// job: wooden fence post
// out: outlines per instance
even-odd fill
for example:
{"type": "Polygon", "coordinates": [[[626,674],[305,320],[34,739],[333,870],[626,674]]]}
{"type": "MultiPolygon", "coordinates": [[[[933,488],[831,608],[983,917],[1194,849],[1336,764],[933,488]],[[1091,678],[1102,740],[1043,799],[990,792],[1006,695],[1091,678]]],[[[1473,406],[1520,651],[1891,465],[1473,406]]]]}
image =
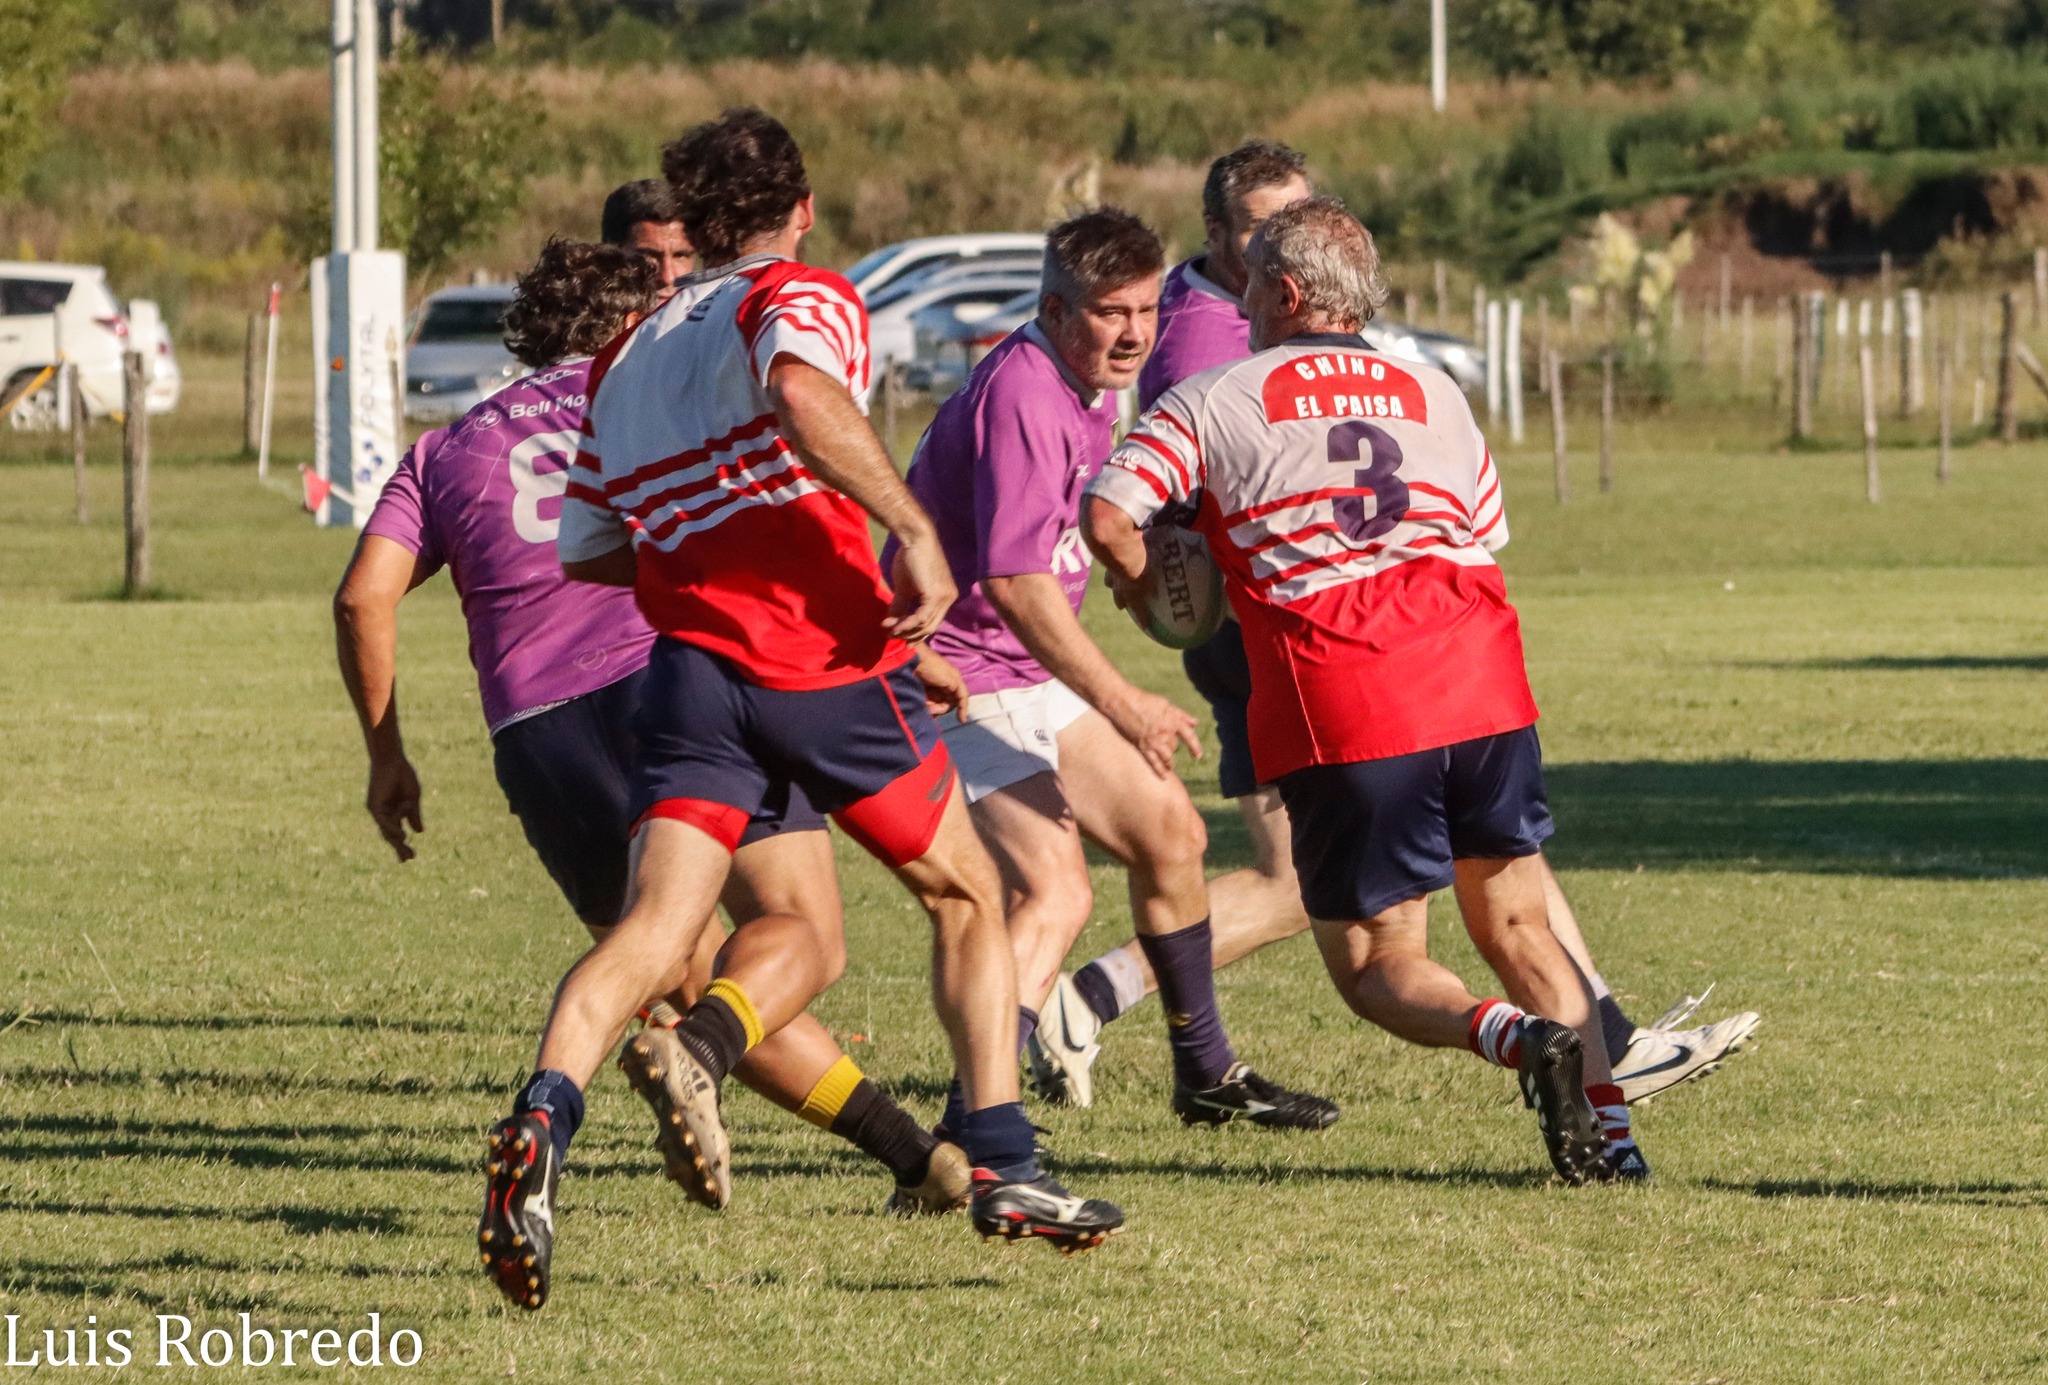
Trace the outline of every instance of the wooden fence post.
{"type": "Polygon", "coordinates": [[[244,366],[244,413],[243,456],[256,456],[260,441],[260,392],[259,335],[261,318],[260,314],[250,314],[247,323],[244,366]]]}
{"type": "Polygon", "coordinates": [[[1866,498],[1873,505],[1881,500],[1878,446],[1877,403],[1874,376],[1873,349],[1868,336],[1860,336],[1858,351],[1859,377],[1866,470],[1866,498]]]}
{"type": "Polygon", "coordinates": [[[2007,289],[2001,296],[2001,326],[1997,383],[1996,424],[2001,440],[2007,443],[2016,442],[2018,433],[2016,390],[2016,350],[2018,335],[2018,308],[2016,292],[2007,289]]]}
{"type": "Polygon", "coordinates": [[[1558,504],[1566,503],[1569,491],[1565,402],[1561,358],[1554,349],[1546,355],[1544,374],[1548,383],[1551,405],[1555,491],[1558,504]]]}
{"type": "Polygon", "coordinates": [[[87,407],[81,383],[79,365],[74,361],[65,368],[63,386],[68,392],[72,454],[73,458],[76,522],[82,526],[89,523],[87,479],[87,407]]]}
{"type": "Polygon", "coordinates": [[[1800,304],[1794,313],[1792,326],[1793,394],[1792,436],[1795,441],[1804,441],[1812,436],[1815,350],[1813,339],[1818,295],[1814,294],[1800,304]]]}
{"type": "Polygon", "coordinates": [[[1433,265],[1436,319],[1435,324],[1438,331],[1446,329],[1449,318],[1449,297],[1447,269],[1444,260],[1436,259],[1433,265]]]}
{"type": "Polygon", "coordinates": [[[1511,298],[1506,305],[1503,351],[1503,389],[1508,416],[1511,442],[1518,445],[1525,440],[1525,412],[1522,346],[1524,307],[1521,298],[1511,298]]]}
{"type": "Polygon", "coordinates": [[[1612,439],[1615,403],[1615,375],[1613,354],[1610,349],[1602,358],[1601,425],[1599,455],[1599,489],[1603,494],[1612,490],[1612,439]]]}
{"type": "Polygon", "coordinates": [[[1925,407],[1926,389],[1923,346],[1925,319],[1925,304],[1919,290],[1908,288],[1900,294],[1900,384],[1899,413],[1902,418],[1912,417],[1925,407]]]}
{"type": "Polygon", "coordinates": [[[131,598],[142,594],[149,588],[151,577],[149,519],[149,452],[147,399],[147,364],[140,353],[128,352],[123,355],[124,383],[123,479],[124,485],[125,555],[123,594],[131,598]]]}
{"type": "Polygon", "coordinates": [[[1939,445],[1936,477],[1938,484],[1946,486],[1950,477],[1952,441],[1952,380],[1953,368],[1951,348],[1947,342],[1937,344],[1936,361],[1936,382],[1939,426],[1939,445]]]}

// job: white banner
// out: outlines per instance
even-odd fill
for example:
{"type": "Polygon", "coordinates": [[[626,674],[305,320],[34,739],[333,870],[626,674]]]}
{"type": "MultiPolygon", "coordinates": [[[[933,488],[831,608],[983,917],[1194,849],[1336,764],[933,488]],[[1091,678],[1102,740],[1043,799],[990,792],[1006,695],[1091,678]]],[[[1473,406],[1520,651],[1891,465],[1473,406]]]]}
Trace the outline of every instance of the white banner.
{"type": "Polygon", "coordinates": [[[404,454],[402,428],[405,279],[404,256],[394,251],[365,251],[326,256],[314,262],[311,275],[315,357],[315,462],[306,479],[306,503],[319,525],[363,527],[382,487],[404,454]]]}

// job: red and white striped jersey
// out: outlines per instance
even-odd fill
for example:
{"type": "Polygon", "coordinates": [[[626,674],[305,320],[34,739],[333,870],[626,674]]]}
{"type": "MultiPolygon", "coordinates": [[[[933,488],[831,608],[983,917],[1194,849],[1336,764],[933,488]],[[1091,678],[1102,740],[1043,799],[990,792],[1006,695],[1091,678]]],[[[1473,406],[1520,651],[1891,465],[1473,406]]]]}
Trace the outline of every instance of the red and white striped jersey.
{"type": "Polygon", "coordinates": [[[594,362],[580,451],[569,474],[557,548],[565,563],[599,557],[631,541],[637,558],[637,603],[653,629],[731,660],[752,683],[776,689],[835,687],[905,663],[912,652],[881,630],[889,602],[861,508],[807,470],[783,438],[764,386],[776,356],[793,356],[842,382],[864,410],[870,382],[866,313],[859,297],[842,276],[775,256],[755,256],[685,278],[661,310],[607,347],[594,362]]]}
{"type": "Polygon", "coordinates": [[[1442,371],[1376,355],[1354,334],[1297,337],[1278,347],[1190,377],[1165,393],[1141,419],[1088,490],[1145,524],[1163,510],[1192,503],[1243,628],[1254,686],[1248,715],[1255,766],[1263,783],[1306,765],[1355,762],[1404,754],[1527,726],[1538,717],[1524,668],[1518,621],[1491,553],[1508,541],[1497,472],[1462,392],[1442,371]]]}

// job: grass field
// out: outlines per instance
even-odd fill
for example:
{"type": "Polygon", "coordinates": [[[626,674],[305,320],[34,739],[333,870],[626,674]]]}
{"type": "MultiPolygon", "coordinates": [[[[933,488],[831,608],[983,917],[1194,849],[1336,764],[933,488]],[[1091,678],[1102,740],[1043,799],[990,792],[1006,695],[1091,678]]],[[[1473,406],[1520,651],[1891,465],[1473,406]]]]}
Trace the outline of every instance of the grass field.
{"type": "MultiPolygon", "coordinates": [[[[406,606],[402,705],[428,795],[421,859],[397,867],[361,813],[359,748],[333,666],[326,599],[350,541],[308,529],[293,500],[222,460],[229,367],[194,361],[194,400],[159,448],[157,577],[180,601],[105,601],[119,570],[118,476],[96,465],[91,526],[70,524],[70,474],[30,441],[0,444],[0,1057],[0,1307],[39,1348],[42,1328],[134,1328],[137,1369],[154,1371],[156,1313],[214,1326],[410,1326],[425,1339],[419,1378],[740,1381],[1885,1381],[2048,1377],[2048,1070],[2040,1037],[2048,844],[2048,445],[1969,449],[1938,491],[1930,451],[1890,451],[1884,505],[1862,503],[1860,456],[1769,452],[1769,421],[1724,417],[1637,425],[1624,435],[1616,492],[1551,502],[1545,456],[1508,456],[1511,588],[1523,612],[1561,830],[1553,851],[1607,973],[1640,1015],[1714,981],[1713,1006],[1762,1011],[1760,1045],[1723,1074],[1644,1109],[1638,1126],[1659,1181],[1643,1192],[1557,1188],[1506,1078],[1465,1054],[1408,1049],[1348,1016],[1304,940],[1259,955],[1220,980],[1239,1048],[1274,1076],[1338,1097],[1345,1119],[1314,1137],[1182,1130],[1166,1110],[1167,1048],[1151,1002],[1111,1031],[1091,1112],[1038,1111],[1059,1172],[1128,1208],[1129,1232],[1082,1260],[979,1243],[961,1220],[901,1225],[880,1215],[886,1180],[849,1149],[736,1090],[729,1100],[739,1190],[723,1216],[688,1208],[661,1178],[637,1104],[607,1069],[566,1184],[555,1301],[537,1318],[508,1311],[472,1263],[480,1133],[524,1075],[540,1015],[579,938],[492,783],[456,602],[440,580],[406,606]]],[[[946,1079],[918,916],[872,864],[843,850],[852,964],[818,1009],[868,1071],[929,1118],[946,1079]]],[[[1191,702],[1172,662],[1095,601],[1093,627],[1150,684],[1191,702]]],[[[1226,868],[1245,850],[1205,763],[1189,769],[1226,868]]],[[[1127,930],[1120,883],[1103,870],[1089,950],[1127,930]]],[[[1440,952],[1476,982],[1478,964],[1442,908],[1440,952]]]]}

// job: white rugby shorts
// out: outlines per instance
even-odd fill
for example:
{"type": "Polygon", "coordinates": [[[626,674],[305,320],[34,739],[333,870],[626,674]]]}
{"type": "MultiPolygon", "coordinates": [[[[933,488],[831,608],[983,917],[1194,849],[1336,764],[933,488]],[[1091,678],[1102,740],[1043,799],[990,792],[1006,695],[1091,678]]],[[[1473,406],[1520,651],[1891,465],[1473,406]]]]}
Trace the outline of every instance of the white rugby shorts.
{"type": "Polygon", "coordinates": [[[1059,767],[1058,735],[1091,709],[1085,701],[1056,678],[1035,685],[970,696],[966,723],[949,713],[941,713],[935,718],[970,804],[991,793],[1059,767]]]}

